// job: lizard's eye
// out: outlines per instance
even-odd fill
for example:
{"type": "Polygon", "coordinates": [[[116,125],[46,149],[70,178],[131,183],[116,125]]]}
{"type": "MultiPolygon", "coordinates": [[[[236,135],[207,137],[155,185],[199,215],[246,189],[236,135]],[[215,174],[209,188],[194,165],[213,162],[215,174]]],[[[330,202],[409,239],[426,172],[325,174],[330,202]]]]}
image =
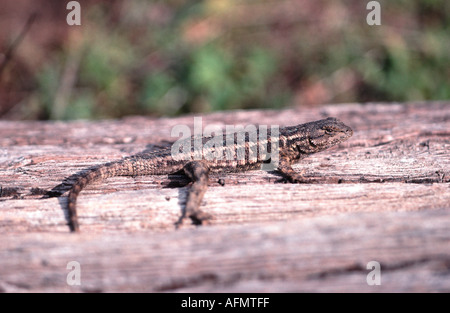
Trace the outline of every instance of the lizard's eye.
{"type": "Polygon", "coordinates": [[[333,130],[329,128],[325,128],[323,129],[325,132],[325,134],[330,135],[334,134],[333,133],[333,130]]]}

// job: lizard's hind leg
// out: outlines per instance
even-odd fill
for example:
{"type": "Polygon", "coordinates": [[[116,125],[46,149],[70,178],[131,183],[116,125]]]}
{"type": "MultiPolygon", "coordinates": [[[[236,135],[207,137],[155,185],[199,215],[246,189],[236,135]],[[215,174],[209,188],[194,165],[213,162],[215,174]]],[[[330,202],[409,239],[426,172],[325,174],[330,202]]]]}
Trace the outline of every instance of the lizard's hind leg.
{"type": "Polygon", "coordinates": [[[202,222],[212,218],[210,214],[206,213],[199,209],[202,200],[207,189],[208,180],[209,172],[209,168],[205,162],[201,161],[194,161],[187,163],[184,167],[184,172],[193,182],[188,192],[186,204],[184,209],[182,215],[176,224],[177,227],[181,225],[186,218],[190,218],[194,224],[198,225],[202,224],[202,222]]]}

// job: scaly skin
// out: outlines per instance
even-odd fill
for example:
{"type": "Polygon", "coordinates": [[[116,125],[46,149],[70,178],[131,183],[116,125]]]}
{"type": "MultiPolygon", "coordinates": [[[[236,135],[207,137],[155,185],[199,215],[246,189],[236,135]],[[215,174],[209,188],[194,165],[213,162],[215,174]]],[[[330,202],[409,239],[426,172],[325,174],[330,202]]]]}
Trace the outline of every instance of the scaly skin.
{"type": "MultiPolygon", "coordinates": [[[[222,155],[234,155],[234,158],[211,158],[216,148],[203,148],[200,159],[194,152],[194,144],[191,145],[191,150],[181,153],[182,159],[173,158],[170,147],[151,153],[143,153],[99,166],[80,177],[74,184],[69,192],[68,200],[69,224],[71,231],[78,233],[79,229],[76,207],[76,201],[79,194],[84,187],[94,181],[116,176],[163,175],[171,174],[182,170],[193,182],[190,188],[185,208],[183,213],[176,225],[180,225],[185,219],[190,218],[194,224],[199,224],[211,218],[209,214],[199,210],[200,204],[207,189],[208,177],[209,172],[237,172],[255,169],[268,162],[258,151],[257,155],[250,153],[251,148],[255,143],[250,138],[257,138],[257,144],[269,147],[269,153],[272,144],[278,144],[278,163],[276,169],[292,183],[304,182],[305,180],[301,174],[294,171],[291,165],[311,154],[319,152],[347,140],[353,133],[351,128],[334,117],[279,129],[278,143],[273,143],[269,133],[266,139],[259,139],[259,131],[255,137],[244,134],[244,142],[238,140],[238,135],[231,136],[235,139],[232,145],[227,146],[224,134],[222,155]],[[244,158],[236,159],[236,151],[241,148],[244,153],[244,158]]],[[[212,138],[200,138],[203,144],[212,138]]],[[[195,138],[191,137],[185,143],[193,143],[195,138]]]]}

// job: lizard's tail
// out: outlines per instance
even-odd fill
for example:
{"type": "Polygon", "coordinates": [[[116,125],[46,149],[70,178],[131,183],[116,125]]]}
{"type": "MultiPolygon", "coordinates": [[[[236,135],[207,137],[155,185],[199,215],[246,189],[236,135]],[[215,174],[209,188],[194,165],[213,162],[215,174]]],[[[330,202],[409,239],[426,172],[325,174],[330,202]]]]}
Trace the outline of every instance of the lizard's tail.
{"type": "Polygon", "coordinates": [[[104,179],[115,176],[129,175],[133,175],[133,168],[126,163],[111,162],[100,167],[93,169],[85,174],[76,181],[73,185],[69,192],[67,205],[69,221],[69,227],[72,232],[79,232],[79,225],[77,216],[76,205],[77,198],[79,194],[88,184],[92,182],[100,179],[104,179]]]}

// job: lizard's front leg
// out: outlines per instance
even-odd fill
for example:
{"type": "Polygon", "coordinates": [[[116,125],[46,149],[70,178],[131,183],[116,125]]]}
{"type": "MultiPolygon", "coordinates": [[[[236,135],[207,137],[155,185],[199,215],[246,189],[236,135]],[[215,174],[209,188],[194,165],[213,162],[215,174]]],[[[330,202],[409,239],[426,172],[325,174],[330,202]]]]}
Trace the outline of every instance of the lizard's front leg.
{"type": "Polygon", "coordinates": [[[187,217],[191,219],[193,223],[197,225],[202,224],[202,222],[206,220],[211,219],[211,215],[200,210],[199,207],[205,193],[207,189],[209,169],[205,162],[201,161],[194,161],[187,163],[184,167],[184,171],[187,176],[194,182],[190,187],[187,197],[186,205],[182,215],[176,225],[176,226],[180,226],[187,217]]]}
{"type": "Polygon", "coordinates": [[[279,161],[279,164],[277,170],[284,176],[292,183],[302,183],[306,182],[306,180],[303,176],[304,170],[303,170],[299,173],[294,170],[291,165],[291,163],[289,159],[285,157],[281,157],[279,161]]]}

